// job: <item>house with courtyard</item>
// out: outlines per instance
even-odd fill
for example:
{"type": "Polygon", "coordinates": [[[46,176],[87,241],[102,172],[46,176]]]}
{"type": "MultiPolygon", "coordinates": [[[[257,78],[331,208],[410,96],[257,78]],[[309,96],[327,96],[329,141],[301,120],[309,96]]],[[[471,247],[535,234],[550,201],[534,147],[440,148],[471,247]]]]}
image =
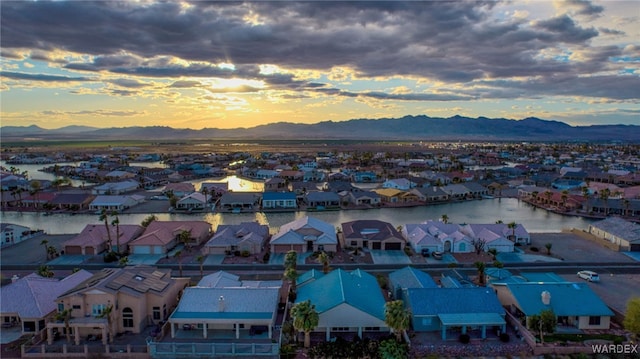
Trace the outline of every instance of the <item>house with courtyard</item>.
{"type": "Polygon", "coordinates": [[[97,195],[121,195],[125,193],[136,191],[140,185],[138,181],[132,180],[128,180],[119,182],[111,182],[96,186],[92,190],[92,194],[97,195]]]}
{"type": "Polygon", "coordinates": [[[247,251],[252,255],[256,255],[261,253],[269,237],[269,227],[266,225],[262,225],[257,222],[243,222],[236,225],[218,225],[216,232],[205,244],[202,249],[203,254],[221,254],[232,253],[236,251],[247,251]]]}
{"type": "Polygon", "coordinates": [[[405,246],[405,240],[401,233],[392,225],[387,222],[376,220],[357,220],[343,223],[341,224],[342,232],[340,239],[341,246],[344,248],[350,247],[374,250],[403,250],[405,246]]]}
{"type": "Polygon", "coordinates": [[[341,269],[337,269],[325,274],[317,273],[316,277],[298,285],[296,303],[304,302],[308,300],[314,305],[319,315],[318,325],[313,332],[325,333],[325,340],[330,341],[334,335],[344,333],[355,333],[361,338],[365,338],[367,333],[389,332],[389,328],[385,322],[385,300],[376,278],[372,275],[359,269],[348,272],[341,269]]]}
{"type": "Polygon", "coordinates": [[[54,319],[59,308],[55,301],[57,297],[92,276],[91,272],[80,270],[62,279],[46,278],[34,273],[21,278],[15,275],[10,284],[3,286],[0,292],[0,318],[3,328],[10,328],[16,326],[20,326],[22,334],[35,334],[45,329],[46,323],[54,319]]]}
{"type": "Polygon", "coordinates": [[[110,212],[114,211],[118,212],[122,212],[143,202],[144,202],[145,198],[144,196],[136,195],[97,195],[89,205],[89,209],[93,211],[100,212],[104,210],[110,212]]]}
{"type": "Polygon", "coordinates": [[[313,217],[306,216],[299,219],[281,226],[278,233],[271,238],[270,245],[271,253],[285,253],[293,249],[298,253],[322,251],[329,252],[336,252],[338,242],[335,229],[333,225],[313,217]]]}
{"type": "Polygon", "coordinates": [[[257,208],[259,208],[259,204],[262,197],[262,193],[250,192],[229,192],[222,195],[218,202],[217,209],[224,211],[233,212],[241,212],[245,211],[252,212],[257,208]]]}
{"type": "MultiPolygon", "coordinates": [[[[180,293],[189,282],[189,278],[172,278],[170,269],[160,269],[148,266],[130,266],[123,268],[105,268],[57,297],[56,302],[59,311],[71,309],[71,317],[69,326],[76,345],[80,344],[80,338],[91,335],[102,339],[103,344],[111,342],[116,334],[126,332],[141,333],[149,326],[158,324],[167,319],[177,304],[180,293]]],[[[61,333],[66,325],[63,321],[46,323],[48,343],[52,344],[54,327],[61,333]]]]}

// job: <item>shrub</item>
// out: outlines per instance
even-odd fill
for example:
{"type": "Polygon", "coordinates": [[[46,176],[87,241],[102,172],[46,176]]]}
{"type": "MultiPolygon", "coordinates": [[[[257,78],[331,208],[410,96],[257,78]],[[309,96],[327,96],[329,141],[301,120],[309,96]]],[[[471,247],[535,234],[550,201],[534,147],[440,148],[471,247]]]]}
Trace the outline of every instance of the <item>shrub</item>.
{"type": "Polygon", "coordinates": [[[530,250],[533,252],[537,252],[540,250],[536,247],[532,246],[531,248],[530,246],[530,250]]]}
{"type": "Polygon", "coordinates": [[[269,261],[270,257],[270,253],[268,252],[266,252],[263,257],[263,262],[266,263],[269,261]]]}
{"type": "Polygon", "coordinates": [[[244,257],[248,257],[250,256],[250,252],[248,250],[244,250],[241,252],[241,256],[244,257]]]}
{"type": "Polygon", "coordinates": [[[505,333],[501,333],[500,336],[500,340],[505,343],[509,342],[510,338],[509,334],[505,333]]]}
{"type": "Polygon", "coordinates": [[[104,259],[103,257],[105,263],[109,263],[114,262],[118,260],[118,254],[115,252],[111,251],[104,255],[104,259]]]}
{"type": "Polygon", "coordinates": [[[234,251],[234,256],[236,256],[236,257],[241,255],[241,252],[239,250],[235,250],[237,251],[234,251]]]}
{"type": "Polygon", "coordinates": [[[470,341],[470,336],[467,334],[461,334],[459,337],[459,341],[464,344],[468,344],[470,341]]]}
{"type": "Polygon", "coordinates": [[[615,339],[614,337],[613,344],[618,345],[623,343],[623,338],[621,337],[616,337],[615,339]]]}

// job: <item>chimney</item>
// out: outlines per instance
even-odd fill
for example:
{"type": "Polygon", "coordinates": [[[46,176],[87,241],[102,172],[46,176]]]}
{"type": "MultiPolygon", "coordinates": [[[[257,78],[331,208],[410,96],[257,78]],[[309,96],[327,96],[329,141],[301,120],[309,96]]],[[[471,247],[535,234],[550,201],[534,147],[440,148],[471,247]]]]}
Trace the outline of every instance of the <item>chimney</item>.
{"type": "Polygon", "coordinates": [[[543,291],[541,294],[541,298],[544,305],[548,305],[550,304],[551,296],[550,292],[546,291],[543,291]]]}
{"type": "Polygon", "coordinates": [[[20,277],[17,275],[13,275],[11,279],[11,283],[15,283],[20,277]]]}
{"type": "Polygon", "coordinates": [[[218,307],[218,311],[220,312],[224,312],[225,308],[225,306],[224,297],[222,296],[219,297],[218,307]]]}

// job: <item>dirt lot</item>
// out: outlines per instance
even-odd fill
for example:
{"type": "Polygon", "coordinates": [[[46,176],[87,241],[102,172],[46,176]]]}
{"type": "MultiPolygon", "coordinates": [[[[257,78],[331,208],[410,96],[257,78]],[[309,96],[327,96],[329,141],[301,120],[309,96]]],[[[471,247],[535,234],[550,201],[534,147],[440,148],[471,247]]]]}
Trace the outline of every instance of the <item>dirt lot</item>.
{"type": "Polygon", "coordinates": [[[551,255],[569,262],[625,262],[634,263],[633,259],[619,252],[616,252],[604,247],[599,244],[579,237],[569,232],[564,232],[560,233],[532,233],[531,236],[532,245],[520,248],[526,249],[526,253],[546,255],[545,243],[552,243],[551,255]],[[530,251],[530,247],[537,247],[539,251],[538,253],[530,251]]]}

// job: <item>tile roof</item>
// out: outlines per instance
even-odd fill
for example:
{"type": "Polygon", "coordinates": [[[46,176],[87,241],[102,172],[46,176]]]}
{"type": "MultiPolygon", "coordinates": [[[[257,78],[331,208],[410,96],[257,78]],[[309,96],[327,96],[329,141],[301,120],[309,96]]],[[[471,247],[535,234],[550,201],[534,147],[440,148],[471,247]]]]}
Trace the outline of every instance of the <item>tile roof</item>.
{"type": "Polygon", "coordinates": [[[236,245],[246,242],[260,244],[269,236],[269,227],[266,225],[262,225],[256,222],[244,222],[236,225],[219,225],[215,234],[204,246],[210,247],[236,245]]]}
{"type": "MultiPolygon", "coordinates": [[[[81,233],[63,243],[64,246],[71,246],[75,245],[82,246],[97,246],[109,240],[108,237],[107,230],[104,224],[93,224],[85,226],[81,233]]],[[[119,237],[120,245],[125,244],[140,235],[144,229],[144,227],[137,225],[120,224],[118,227],[110,225],[109,230],[111,236],[112,244],[116,245],[117,230],[121,236],[119,237]]]]}
{"type": "Polygon", "coordinates": [[[271,238],[271,244],[305,244],[307,240],[311,240],[318,244],[337,244],[337,239],[335,229],[331,224],[309,216],[306,216],[299,219],[281,226],[279,232],[271,238]]]}

